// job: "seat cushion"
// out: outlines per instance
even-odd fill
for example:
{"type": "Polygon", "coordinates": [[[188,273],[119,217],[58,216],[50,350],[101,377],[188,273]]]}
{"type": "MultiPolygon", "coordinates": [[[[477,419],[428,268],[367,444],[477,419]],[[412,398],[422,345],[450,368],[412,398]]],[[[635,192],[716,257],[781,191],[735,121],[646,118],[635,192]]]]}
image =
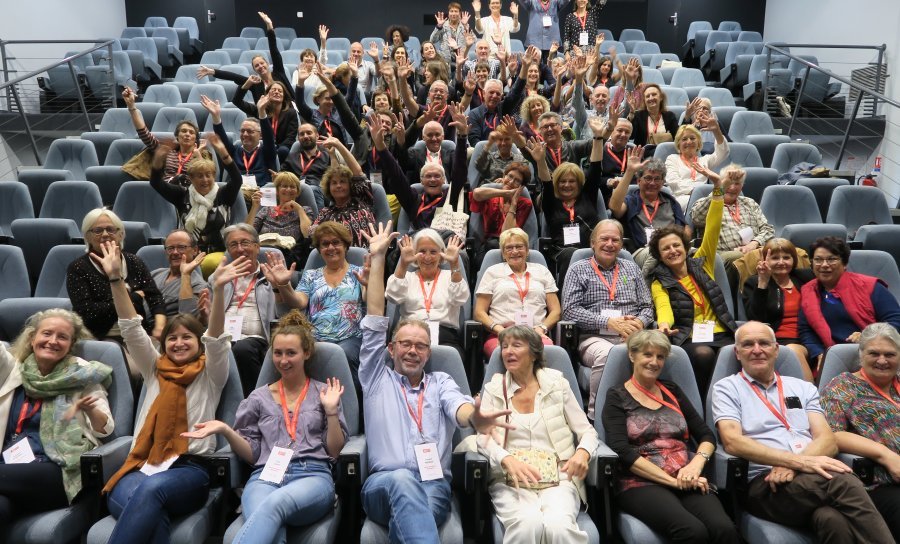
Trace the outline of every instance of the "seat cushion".
{"type": "MultiPolygon", "coordinates": [[[[330,544],[335,541],[342,512],[341,502],[337,498],[334,510],[313,524],[298,527],[290,526],[287,532],[287,544],[330,544]]],[[[231,544],[234,540],[246,520],[243,515],[239,515],[227,529],[223,538],[223,544],[231,544]]]]}
{"type": "Polygon", "coordinates": [[[90,515],[89,500],[80,500],[69,507],[24,517],[15,521],[9,529],[8,534],[1,540],[8,542],[28,543],[29,544],[67,542],[79,539],[81,534],[88,529],[91,520],[90,515]]]}
{"type": "MultiPolygon", "coordinates": [[[[463,534],[459,509],[455,495],[451,500],[451,510],[448,519],[439,529],[439,537],[442,544],[463,544],[463,534]]],[[[388,532],[387,528],[374,522],[369,519],[365,519],[360,536],[360,544],[389,544],[388,532]]]]}
{"type": "MultiPolygon", "coordinates": [[[[588,538],[588,544],[600,544],[600,535],[593,521],[587,513],[583,512],[579,512],[576,521],[579,529],[587,534],[588,538]]],[[[495,544],[501,544],[505,533],[504,528],[498,517],[492,514],[492,528],[494,537],[493,540],[495,544]]],[[[638,542],[642,544],[645,541],[636,540],[632,542],[638,542]]],[[[652,544],[654,541],[646,541],[652,544]]]]}

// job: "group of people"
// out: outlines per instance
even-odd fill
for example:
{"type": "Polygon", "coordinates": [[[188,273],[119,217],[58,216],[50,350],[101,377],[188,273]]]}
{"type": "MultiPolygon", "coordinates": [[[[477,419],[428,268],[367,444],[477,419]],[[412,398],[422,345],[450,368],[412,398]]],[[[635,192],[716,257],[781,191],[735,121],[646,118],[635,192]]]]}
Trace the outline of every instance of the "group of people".
{"type": "Polygon", "coordinates": [[[102,490],[117,524],[110,542],[166,541],[170,518],[194,511],[205,503],[210,480],[198,456],[214,451],[217,434],[254,470],[241,496],[244,520],[237,542],[284,542],[286,526],[309,525],[331,511],[335,489],[330,470],[349,435],[340,400],[347,386],[362,395],[370,468],[361,496],[366,517],[387,528],[391,542],[435,542],[451,507],[450,458],[456,429],[472,427],[475,437],[457,446],[477,450],[490,460],[489,493],[508,542],[588,542],[575,520],[587,501],[584,480],[599,443],[595,419],[621,464],[614,504],[674,542],[741,542],[704,472],[720,441],[725,451],[751,461],[747,511],[767,520],[814,529],[823,540],[887,542],[899,536],[900,431],[897,427],[900,307],[882,280],[845,270],[851,253],[843,239],[821,238],[805,253],[775,234],[756,202],[741,195],[746,172],[727,163],[728,142],[706,99],[690,101],[683,122],[667,109],[665,92],[642,79],[641,63],[601,55],[598,17],[606,1],[566,0],[517,0],[503,16],[500,0],[490,0],[486,16],[476,0],[471,15],[452,1],[419,52],[407,52],[408,28],[393,25],[383,47],[352,44],[346,64],[325,66],[328,27],[320,27],[321,51],[304,50],[296,74],[286,74],[271,19],[262,12],[272,63],[258,55],[250,77],[202,66],[197,74],[237,82],[233,104],[248,114],[234,143],[222,125],[221,103],[202,97],[214,131],[204,137],[191,121],[179,122],[171,142],[149,132],[129,88],[122,97],[145,146],[150,185],[176,208],[180,224],[163,241],[168,266],[152,270],[137,256],[123,251],[124,224],[110,209],[92,210],[82,223],[87,253],[69,265],[66,278],[73,311],[53,309],[34,315],[11,348],[0,350],[0,421],[4,422],[3,451],[26,444],[38,462],[0,465],[0,528],[19,515],[65,506],[79,497],[79,456],[114,431],[106,395],[111,369],[75,356],[77,342],[92,337],[121,344],[135,387],[144,386],[128,458],[102,490]],[[424,372],[434,345],[452,346],[467,361],[461,323],[467,307],[483,328],[485,362],[498,350],[503,370],[487,378],[479,400],[465,394],[447,372],[424,372]],[[563,373],[548,366],[544,353],[560,320],[576,322],[578,363],[590,370],[585,413],[563,373]],[[702,400],[710,391],[714,421],[706,421],[677,384],[658,380],[673,345],[687,351],[702,400]],[[861,371],[836,378],[820,399],[812,384],[827,349],[837,343],[859,343],[861,371]],[[346,356],[354,383],[312,380],[306,368],[318,342],[337,344],[346,356]],[[634,374],[596,406],[596,394],[610,351],[625,343],[634,374]],[[228,376],[228,353],[233,354],[245,398],[231,426],[214,418],[228,376]],[[864,455],[879,463],[874,484],[866,490],[833,455],[837,450],[864,455]],[[728,268],[751,322],[739,327],[716,273],[717,255],[728,268]],[[484,235],[473,253],[466,252],[466,229],[454,217],[466,200],[484,235]],[[711,384],[721,348],[732,345],[742,372],[711,384]],[[799,360],[803,380],[779,375],[773,368],[780,348],[799,360]],[[527,26],[526,52],[512,54],[509,34],[527,26]],[[654,146],[672,140],[677,152],[664,161],[651,158],[654,146]],[[280,377],[275,383],[257,383],[267,356],[280,377]],[[692,190],[708,183],[712,191],[687,209],[692,190]],[[534,222],[538,215],[546,242],[539,257],[534,222]],[[290,460],[273,483],[270,469],[286,454],[290,460]],[[246,198],[248,215],[235,218],[234,203],[246,198]],[[275,202],[262,202],[268,184],[275,187],[275,202]]]}

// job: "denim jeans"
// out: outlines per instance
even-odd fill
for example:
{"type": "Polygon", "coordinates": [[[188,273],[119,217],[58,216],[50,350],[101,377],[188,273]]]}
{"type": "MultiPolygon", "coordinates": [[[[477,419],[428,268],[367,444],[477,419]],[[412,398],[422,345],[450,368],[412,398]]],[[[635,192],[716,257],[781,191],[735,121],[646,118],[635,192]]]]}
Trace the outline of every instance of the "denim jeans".
{"type": "Polygon", "coordinates": [[[138,470],[130,472],[121,479],[109,494],[108,505],[110,513],[118,520],[109,540],[110,544],[120,543],[124,544],[145,543],[161,544],[170,542],[170,518],[186,515],[200,509],[207,499],[209,491],[209,479],[206,469],[192,462],[179,459],[169,470],[148,476],[138,470]]]}
{"type": "Polygon", "coordinates": [[[233,541],[242,544],[257,544],[282,543],[286,542],[286,525],[299,526],[308,525],[319,520],[334,508],[335,489],[331,471],[327,461],[291,461],[281,484],[276,484],[258,479],[263,467],[255,469],[244,489],[241,500],[245,522],[233,541]]]}
{"type": "Polygon", "coordinates": [[[367,516],[377,523],[388,526],[390,542],[395,543],[418,543],[439,544],[438,529],[448,518],[450,509],[451,489],[449,481],[443,479],[421,482],[418,474],[406,469],[398,469],[393,471],[381,471],[368,476],[362,490],[362,503],[367,516]]]}

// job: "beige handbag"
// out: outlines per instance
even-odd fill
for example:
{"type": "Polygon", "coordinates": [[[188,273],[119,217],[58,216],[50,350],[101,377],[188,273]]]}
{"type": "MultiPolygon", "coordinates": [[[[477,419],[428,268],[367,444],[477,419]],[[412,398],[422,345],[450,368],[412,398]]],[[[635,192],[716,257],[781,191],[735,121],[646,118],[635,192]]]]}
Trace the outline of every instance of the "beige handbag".
{"type": "Polygon", "coordinates": [[[463,213],[463,197],[465,190],[460,189],[455,210],[453,205],[448,198],[445,203],[435,214],[431,223],[431,228],[438,231],[452,231],[459,237],[464,240],[466,237],[469,218],[468,214],[463,213]]]}
{"type": "MultiPolygon", "coordinates": [[[[515,448],[507,451],[516,459],[537,469],[541,476],[539,482],[520,482],[507,473],[506,482],[507,486],[538,490],[558,486],[560,481],[559,476],[559,459],[556,453],[536,448],[515,448]]],[[[507,411],[509,407],[507,391],[507,378],[505,374],[503,382],[503,396],[507,411]]],[[[509,429],[505,430],[503,446],[506,450],[509,429]]],[[[509,423],[509,415],[506,415],[506,423],[509,423]]]]}
{"type": "Polygon", "coordinates": [[[673,141],[672,135],[667,132],[663,133],[653,133],[648,136],[648,143],[658,145],[662,143],[669,142],[673,141]]]}

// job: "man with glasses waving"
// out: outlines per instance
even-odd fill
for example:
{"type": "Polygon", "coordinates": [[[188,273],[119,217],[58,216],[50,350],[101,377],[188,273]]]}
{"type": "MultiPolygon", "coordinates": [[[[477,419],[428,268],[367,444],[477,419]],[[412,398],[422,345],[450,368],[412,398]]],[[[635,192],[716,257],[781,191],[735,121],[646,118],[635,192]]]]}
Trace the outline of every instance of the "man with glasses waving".
{"type": "Polygon", "coordinates": [[[181,313],[198,314],[198,298],[207,286],[203,278],[199,266],[206,254],[198,251],[196,240],[186,231],[182,229],[175,229],[168,234],[164,242],[164,248],[169,267],[154,269],[150,274],[162,294],[165,305],[167,317],[173,317],[181,313]]]}
{"type": "Polygon", "coordinates": [[[489,433],[497,420],[510,412],[481,413],[479,402],[462,393],[453,379],[443,372],[424,373],[424,368],[431,355],[429,326],[422,321],[407,319],[397,324],[390,342],[385,345],[390,318],[385,317],[384,273],[386,249],[398,233],[392,233],[392,223],[386,225],[370,226],[368,263],[370,280],[367,293],[368,313],[362,322],[363,340],[360,358],[359,376],[363,389],[364,411],[368,450],[369,473],[362,490],[363,507],[368,517],[377,523],[388,526],[390,542],[418,542],[439,543],[438,529],[448,518],[451,503],[450,472],[451,444],[455,428],[472,426],[480,433],[489,433]]]}
{"type": "Polygon", "coordinates": [[[862,483],[845,464],[831,457],[839,452],[836,440],[826,419],[815,386],[798,378],[782,376],[774,371],[779,348],[774,331],[763,323],[751,321],[738,328],[735,335],[735,355],[742,367],[741,371],[714,384],[713,413],[722,444],[727,453],[749,460],[748,485],[745,507],[748,512],[763,519],[785,525],[813,530],[821,542],[894,542],[890,531],[869,497],[862,483]]]}
{"type": "MultiPolygon", "coordinates": [[[[269,345],[270,337],[269,325],[288,309],[277,302],[275,295],[277,288],[267,281],[258,264],[258,259],[260,250],[258,233],[252,226],[241,223],[227,227],[222,231],[229,260],[233,261],[243,256],[255,266],[252,272],[224,286],[224,294],[226,301],[225,331],[232,335],[232,351],[236,361],[245,397],[255,388],[256,382],[269,345]]],[[[210,291],[214,281],[214,275],[209,277],[210,291]]]]}
{"type": "Polygon", "coordinates": [[[594,419],[594,404],[597,388],[609,354],[613,346],[625,342],[630,335],[651,325],[654,320],[654,311],[651,300],[651,294],[638,266],[634,262],[619,255],[622,248],[623,227],[617,220],[609,219],[600,221],[594,229],[591,236],[592,257],[581,260],[571,265],[564,283],[563,302],[563,319],[575,322],[579,329],[579,349],[581,364],[591,369],[589,390],[590,396],[587,414],[590,419],[594,419]]]}

